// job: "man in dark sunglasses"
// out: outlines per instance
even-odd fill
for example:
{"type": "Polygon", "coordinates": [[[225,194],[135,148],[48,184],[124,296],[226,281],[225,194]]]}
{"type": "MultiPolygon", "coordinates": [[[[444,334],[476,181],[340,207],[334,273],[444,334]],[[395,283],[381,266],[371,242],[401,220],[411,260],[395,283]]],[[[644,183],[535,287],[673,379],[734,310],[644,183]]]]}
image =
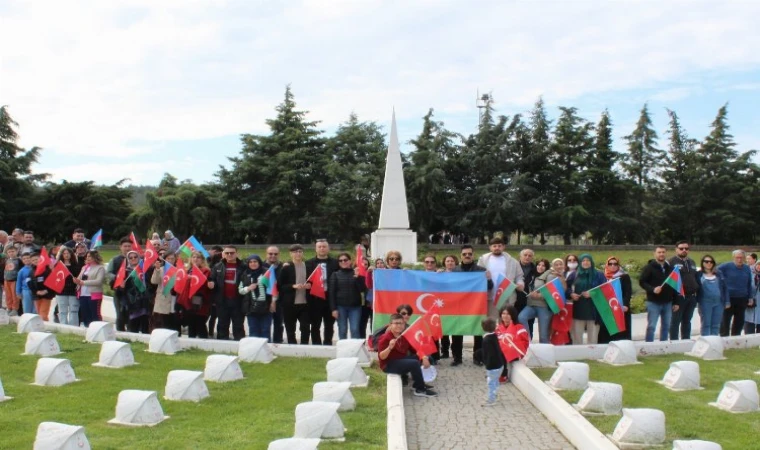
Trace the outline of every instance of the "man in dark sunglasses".
{"type": "Polygon", "coordinates": [[[670,330],[670,339],[675,340],[682,339],[687,340],[691,338],[691,323],[694,311],[697,305],[697,294],[699,287],[697,280],[697,264],[689,257],[690,245],[687,241],[683,240],[676,243],[675,248],[676,255],[671,258],[669,262],[672,267],[679,267],[685,296],[677,295],[674,299],[674,305],[678,305],[672,314],[670,330]]]}

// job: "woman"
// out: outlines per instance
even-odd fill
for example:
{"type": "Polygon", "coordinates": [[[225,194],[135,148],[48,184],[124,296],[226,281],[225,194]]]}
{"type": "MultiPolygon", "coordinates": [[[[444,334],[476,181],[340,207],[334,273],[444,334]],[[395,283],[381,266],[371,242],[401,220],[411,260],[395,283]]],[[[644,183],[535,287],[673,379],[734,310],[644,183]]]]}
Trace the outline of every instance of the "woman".
{"type": "Polygon", "coordinates": [[[333,318],[337,319],[339,336],[340,340],[347,339],[347,331],[350,326],[351,339],[359,339],[359,326],[361,318],[362,295],[366,290],[365,277],[358,275],[358,268],[352,267],[351,255],[346,252],[338,254],[339,271],[334,271],[329,280],[328,295],[333,318]]]}
{"type": "Polygon", "coordinates": [[[78,274],[81,269],[77,258],[73,250],[62,245],[55,259],[61,261],[73,276],[66,278],[63,289],[60,294],[56,295],[56,300],[59,312],[59,317],[60,323],[66,325],[79,326],[79,316],[80,302],[76,295],[77,286],[74,280],[73,274],[78,274]]]}
{"type": "Polygon", "coordinates": [[[572,273],[576,271],[578,267],[579,260],[577,255],[572,254],[568,254],[564,259],[565,271],[565,278],[567,279],[570,275],[572,273]]]}
{"type": "Polygon", "coordinates": [[[176,260],[175,254],[167,251],[164,257],[164,263],[160,260],[156,261],[151,279],[151,283],[157,286],[156,293],[149,325],[150,332],[155,329],[160,328],[172,329],[175,330],[182,327],[177,327],[174,314],[174,304],[175,300],[173,297],[171,287],[166,287],[172,283],[170,277],[164,277],[166,271],[165,262],[174,267],[176,260]]]}
{"type": "MultiPolygon", "coordinates": [[[[435,359],[448,359],[450,356],[450,351],[451,347],[452,339],[450,335],[444,335],[440,340],[440,358],[435,359]]],[[[446,255],[443,260],[443,268],[438,270],[441,272],[453,272],[458,264],[458,260],[456,256],[452,255],[446,255]]]]}
{"type": "MultiPolygon", "coordinates": [[[[127,263],[125,267],[127,276],[122,288],[117,288],[121,291],[122,299],[120,306],[128,318],[127,328],[128,332],[148,334],[149,330],[149,317],[148,313],[149,303],[149,296],[144,276],[140,267],[140,258],[138,253],[134,251],[129,251],[126,256],[127,263]],[[134,276],[130,276],[136,268],[138,271],[134,276]]],[[[162,263],[156,262],[157,265],[162,263]]]]}
{"type": "MultiPolygon", "coordinates": [[[[185,310],[184,315],[186,324],[188,328],[188,336],[191,338],[200,338],[207,339],[209,335],[206,325],[210,312],[211,302],[211,291],[205,282],[191,297],[190,294],[191,283],[187,282],[183,291],[177,296],[177,303],[185,310]]],[[[207,280],[210,276],[210,269],[208,268],[207,261],[201,252],[195,251],[191,253],[191,260],[192,264],[188,272],[188,281],[195,275],[195,270],[199,270],[207,280]]]]}
{"type": "Polygon", "coordinates": [[[553,314],[539,289],[556,278],[560,278],[563,285],[565,287],[564,273],[555,271],[547,259],[540,259],[536,265],[536,271],[537,275],[534,279],[534,284],[533,288],[527,297],[526,307],[519,313],[518,318],[519,323],[530,332],[529,323],[530,319],[538,318],[539,326],[539,339],[540,343],[550,343],[550,327],[553,314]]]}
{"type": "Polygon", "coordinates": [[[436,272],[437,270],[437,262],[436,258],[434,254],[428,254],[424,257],[423,262],[423,270],[427,272],[436,272]]]}
{"type": "Polygon", "coordinates": [[[623,309],[626,327],[624,331],[611,335],[603,322],[601,322],[598,337],[598,344],[607,343],[618,340],[632,340],[631,329],[632,324],[631,320],[630,303],[632,295],[632,282],[630,276],[623,270],[617,257],[612,256],[607,259],[604,272],[605,278],[609,281],[615,279],[620,279],[622,294],[623,309]]]}
{"type": "Polygon", "coordinates": [[[243,297],[241,308],[244,315],[246,316],[249,330],[249,335],[255,337],[270,339],[270,330],[272,322],[272,300],[271,295],[266,295],[266,287],[262,282],[264,278],[263,262],[258,255],[254,254],[247,257],[247,268],[241,277],[240,283],[238,287],[238,291],[243,297]]]}
{"type": "Polygon", "coordinates": [[[745,335],[760,333],[760,310],[757,306],[760,299],[760,272],[758,272],[758,268],[760,268],[760,262],[755,264],[753,271],[753,287],[754,297],[751,299],[745,312],[745,318],[744,329],[745,335]]]}
{"type": "Polygon", "coordinates": [[[701,260],[701,270],[697,274],[697,281],[699,285],[699,289],[697,295],[697,302],[701,319],[701,336],[718,336],[720,328],[724,310],[730,306],[730,299],[727,285],[723,276],[717,269],[717,261],[709,254],[703,256],[701,260]]]}
{"type": "Polygon", "coordinates": [[[446,255],[444,258],[443,263],[443,267],[442,272],[452,272],[458,265],[459,264],[458,259],[455,255],[446,255]]]}
{"type": "MultiPolygon", "coordinates": [[[[569,301],[559,313],[552,316],[550,342],[554,345],[566,345],[570,343],[570,332],[572,325],[572,307],[569,301]]],[[[552,271],[557,274],[562,274],[566,273],[565,264],[563,258],[555,258],[551,263],[552,271]]],[[[567,284],[563,274],[563,286],[567,284]]]]}
{"type": "Polygon", "coordinates": [[[588,291],[593,288],[605,283],[606,279],[603,273],[597,270],[594,266],[593,259],[590,254],[581,254],[580,259],[580,267],[567,277],[567,288],[566,292],[567,298],[573,302],[573,322],[571,333],[573,344],[578,345],[583,345],[583,334],[585,329],[589,344],[596,344],[598,339],[598,314],[588,291]]]}
{"type": "Polygon", "coordinates": [[[364,294],[364,300],[360,324],[359,338],[364,339],[366,338],[366,332],[368,324],[372,330],[373,297],[373,273],[370,264],[370,260],[365,257],[359,262],[365,266],[368,275],[365,278],[365,282],[366,290],[364,294]]]}
{"type": "Polygon", "coordinates": [[[400,252],[396,250],[389,250],[386,255],[386,265],[388,269],[401,269],[402,256],[400,252]]]}
{"type": "Polygon", "coordinates": [[[507,350],[505,353],[505,358],[507,362],[500,378],[500,383],[505,383],[508,378],[508,365],[512,362],[521,359],[526,355],[530,342],[529,332],[518,322],[518,313],[515,307],[510,305],[504,305],[499,312],[499,322],[495,332],[501,342],[505,343],[507,350]]]}
{"type": "Polygon", "coordinates": [[[85,253],[84,263],[85,263],[78,276],[74,281],[78,288],[78,292],[80,307],[82,314],[82,323],[87,327],[94,321],[102,321],[101,310],[101,305],[103,297],[103,285],[105,280],[106,270],[101,256],[98,251],[92,250],[85,253]]]}

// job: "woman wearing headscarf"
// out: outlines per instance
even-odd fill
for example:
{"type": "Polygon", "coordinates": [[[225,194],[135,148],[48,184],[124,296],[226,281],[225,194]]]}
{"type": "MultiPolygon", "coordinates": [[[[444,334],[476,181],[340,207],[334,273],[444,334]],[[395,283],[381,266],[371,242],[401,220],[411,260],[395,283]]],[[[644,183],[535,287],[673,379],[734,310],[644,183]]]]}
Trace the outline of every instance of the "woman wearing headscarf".
{"type": "Polygon", "coordinates": [[[271,295],[266,295],[266,287],[262,282],[264,278],[264,272],[263,263],[261,259],[258,255],[254,254],[247,257],[247,268],[241,277],[238,292],[243,296],[241,306],[242,312],[247,318],[250,337],[256,337],[270,339],[270,330],[272,322],[272,300],[271,295]]]}
{"type": "Polygon", "coordinates": [[[622,294],[622,299],[626,328],[624,331],[611,335],[602,321],[598,336],[598,343],[600,344],[618,340],[631,340],[631,320],[630,303],[632,295],[632,282],[630,276],[625,272],[620,264],[620,260],[616,256],[612,256],[607,259],[604,272],[605,278],[609,281],[615,279],[620,279],[622,294]]]}
{"type": "Polygon", "coordinates": [[[550,328],[553,314],[542,294],[538,289],[553,281],[556,278],[560,278],[561,283],[564,285],[564,273],[556,271],[547,259],[540,259],[536,265],[536,271],[537,275],[534,279],[534,287],[527,296],[527,303],[525,308],[519,313],[518,318],[519,323],[530,333],[532,329],[529,325],[529,320],[538,318],[539,326],[539,342],[545,344],[550,343],[550,328]]]}
{"type": "Polygon", "coordinates": [[[126,256],[126,277],[123,289],[124,291],[122,303],[120,305],[123,310],[125,310],[128,317],[127,330],[130,332],[147,334],[149,331],[149,305],[150,301],[147,286],[146,280],[142,278],[141,282],[137,282],[134,277],[129,275],[140,265],[140,259],[139,254],[135,251],[129,251],[126,256]]]}
{"type": "MultiPolygon", "coordinates": [[[[188,328],[188,337],[206,339],[210,336],[206,324],[210,313],[211,301],[211,291],[205,283],[190,297],[191,282],[187,282],[182,292],[178,293],[177,300],[177,304],[184,308],[183,315],[184,321],[188,328]]],[[[208,280],[211,272],[204,256],[201,252],[193,251],[191,255],[191,265],[187,273],[188,281],[192,278],[195,270],[199,270],[208,280]]]]}
{"type": "Polygon", "coordinates": [[[571,331],[572,340],[574,345],[582,345],[584,329],[588,338],[587,344],[597,344],[599,329],[597,323],[599,316],[588,291],[603,284],[607,281],[603,273],[595,268],[593,259],[590,254],[584,253],[579,257],[580,263],[578,269],[567,277],[567,298],[573,302],[573,323],[571,331]]]}

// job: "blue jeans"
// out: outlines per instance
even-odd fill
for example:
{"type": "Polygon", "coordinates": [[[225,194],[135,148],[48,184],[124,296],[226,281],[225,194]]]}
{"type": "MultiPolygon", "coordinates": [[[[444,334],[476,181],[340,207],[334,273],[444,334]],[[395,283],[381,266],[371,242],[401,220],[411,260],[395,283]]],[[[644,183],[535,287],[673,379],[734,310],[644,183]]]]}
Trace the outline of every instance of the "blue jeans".
{"type": "Polygon", "coordinates": [[[32,313],[36,314],[37,312],[34,303],[32,292],[29,290],[22,290],[22,305],[24,313],[32,313]]]}
{"type": "Polygon", "coordinates": [[[59,315],[60,323],[66,325],[79,326],[79,314],[80,304],[79,299],[75,296],[56,295],[56,299],[59,310],[59,315]]]}
{"type": "Polygon", "coordinates": [[[718,336],[722,319],[724,308],[724,304],[720,301],[702,301],[699,305],[699,310],[701,317],[701,336],[718,336]]]}
{"type": "Polygon", "coordinates": [[[347,335],[348,327],[350,326],[351,339],[360,339],[360,326],[362,311],[362,306],[344,306],[338,305],[338,316],[337,320],[338,324],[338,332],[340,340],[347,339],[347,335]]]}
{"type": "Polygon", "coordinates": [[[518,320],[525,329],[530,331],[529,324],[530,319],[538,318],[539,328],[539,337],[540,343],[550,343],[550,327],[553,314],[551,310],[547,307],[527,306],[519,313],[518,320]]]}
{"type": "Polygon", "coordinates": [[[503,366],[496,369],[486,370],[487,374],[488,399],[488,403],[492,403],[496,401],[496,395],[499,385],[499,379],[503,370],[503,366]]]}
{"type": "Polygon", "coordinates": [[[262,315],[252,314],[247,315],[247,320],[249,331],[249,336],[254,337],[263,338],[270,342],[270,330],[273,318],[271,313],[261,314],[262,315]]]}
{"type": "Polygon", "coordinates": [[[660,341],[667,341],[671,322],[672,312],[672,303],[670,302],[664,304],[660,304],[649,301],[646,302],[647,314],[646,342],[654,342],[654,334],[658,319],[660,319],[660,341]]]}

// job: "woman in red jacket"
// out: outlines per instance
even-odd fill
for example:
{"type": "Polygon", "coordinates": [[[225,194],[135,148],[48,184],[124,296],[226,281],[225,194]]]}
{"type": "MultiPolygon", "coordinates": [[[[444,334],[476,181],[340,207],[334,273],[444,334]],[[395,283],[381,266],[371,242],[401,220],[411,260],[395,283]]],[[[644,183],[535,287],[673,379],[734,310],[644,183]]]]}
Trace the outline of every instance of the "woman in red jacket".
{"type": "MultiPolygon", "coordinates": [[[[192,278],[193,273],[196,269],[191,265],[187,273],[188,280],[182,292],[180,292],[177,298],[177,302],[183,309],[184,322],[188,327],[188,336],[192,338],[196,337],[206,339],[208,338],[208,331],[206,324],[210,313],[211,305],[211,291],[205,282],[191,297],[189,294],[192,282],[188,281],[192,278]]],[[[194,251],[191,255],[191,261],[202,273],[208,279],[211,272],[204,256],[201,252],[194,251]]]]}
{"type": "MultiPolygon", "coordinates": [[[[526,355],[530,342],[530,337],[528,332],[518,321],[518,312],[514,306],[506,305],[500,309],[499,313],[500,319],[496,330],[496,334],[499,338],[502,350],[508,363],[521,359],[526,355]]],[[[508,364],[506,364],[499,382],[505,383],[508,378],[508,364]]]]}

